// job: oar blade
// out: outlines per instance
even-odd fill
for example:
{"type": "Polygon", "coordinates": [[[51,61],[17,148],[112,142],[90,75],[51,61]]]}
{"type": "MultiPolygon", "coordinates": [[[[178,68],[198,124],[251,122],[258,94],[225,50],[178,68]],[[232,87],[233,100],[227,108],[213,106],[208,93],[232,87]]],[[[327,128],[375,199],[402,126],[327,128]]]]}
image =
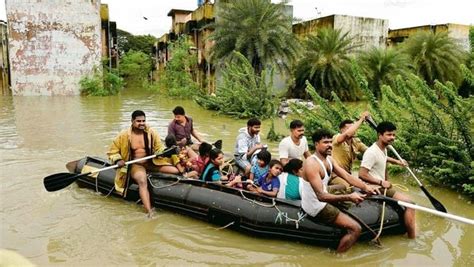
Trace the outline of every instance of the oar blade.
{"type": "Polygon", "coordinates": [[[57,173],[52,175],[45,177],[43,181],[45,189],[49,192],[57,191],[66,187],[73,183],[76,180],[81,176],[86,175],[88,174],[81,174],[79,175],[71,173],[57,173]]]}
{"type": "Polygon", "coordinates": [[[419,186],[428,198],[435,209],[439,211],[447,213],[447,210],[441,202],[436,199],[428,192],[426,188],[422,185],[423,186],[419,186]]]}

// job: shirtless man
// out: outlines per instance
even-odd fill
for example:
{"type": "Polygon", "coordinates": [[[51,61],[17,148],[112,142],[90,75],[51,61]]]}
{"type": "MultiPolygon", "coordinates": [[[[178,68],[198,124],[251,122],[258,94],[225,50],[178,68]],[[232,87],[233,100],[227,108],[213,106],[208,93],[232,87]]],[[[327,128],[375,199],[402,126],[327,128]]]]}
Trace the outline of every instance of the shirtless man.
{"type": "MultiPolygon", "coordinates": [[[[152,129],[146,125],[146,117],[144,112],[140,110],[137,110],[132,113],[131,123],[132,123],[131,127],[122,131],[113,141],[107,154],[111,162],[116,164],[120,167],[125,167],[125,161],[128,161],[141,158],[158,153],[163,150],[159,135],[152,129]]],[[[158,170],[157,166],[154,166],[151,160],[146,160],[131,165],[129,170],[126,173],[130,175],[138,185],[140,198],[149,217],[152,217],[152,210],[149,192],[147,186],[147,171],[158,170]]],[[[117,175],[116,179],[121,179],[122,171],[117,171],[117,175]]]]}
{"type": "Polygon", "coordinates": [[[332,134],[323,128],[315,132],[312,137],[315,147],[315,153],[306,159],[303,165],[304,177],[305,180],[302,187],[302,199],[301,204],[304,211],[308,214],[310,219],[320,222],[330,223],[347,230],[346,234],[342,237],[337,248],[337,252],[345,252],[356,242],[361,232],[361,226],[353,219],[339,210],[338,208],[332,205],[339,202],[350,201],[356,203],[361,203],[366,195],[355,192],[350,194],[336,195],[329,193],[327,189],[329,180],[332,172],[343,178],[350,184],[361,189],[370,194],[378,194],[376,187],[365,184],[360,180],[350,175],[335,162],[330,157],[332,150],[332,134]]]}

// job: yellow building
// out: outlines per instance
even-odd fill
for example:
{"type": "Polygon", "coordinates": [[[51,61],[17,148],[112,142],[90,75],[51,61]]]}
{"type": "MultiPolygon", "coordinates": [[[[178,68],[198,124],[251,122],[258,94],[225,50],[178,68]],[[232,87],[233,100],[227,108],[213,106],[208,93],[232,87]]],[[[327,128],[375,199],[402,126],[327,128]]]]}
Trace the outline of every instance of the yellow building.
{"type": "Polygon", "coordinates": [[[10,70],[9,66],[8,47],[8,35],[7,22],[0,20],[0,83],[2,95],[11,95],[10,84],[10,70]]]}
{"type": "Polygon", "coordinates": [[[167,33],[158,38],[154,48],[155,54],[157,74],[153,75],[158,80],[166,64],[172,57],[172,52],[169,46],[171,42],[175,41],[181,36],[186,35],[193,45],[190,52],[197,53],[198,63],[198,67],[193,74],[198,84],[203,88],[208,88],[210,94],[215,88],[214,70],[208,59],[209,51],[213,44],[206,38],[212,33],[213,29],[205,27],[214,21],[214,3],[206,2],[193,11],[187,10],[173,9],[169,11],[168,15],[172,20],[172,25],[169,33],[167,33]]]}
{"type": "Polygon", "coordinates": [[[419,31],[430,31],[435,33],[438,32],[448,32],[448,36],[455,40],[464,50],[469,51],[470,47],[469,42],[469,25],[455,24],[450,23],[446,24],[428,25],[404,28],[389,30],[388,35],[387,46],[395,46],[419,31]]]}

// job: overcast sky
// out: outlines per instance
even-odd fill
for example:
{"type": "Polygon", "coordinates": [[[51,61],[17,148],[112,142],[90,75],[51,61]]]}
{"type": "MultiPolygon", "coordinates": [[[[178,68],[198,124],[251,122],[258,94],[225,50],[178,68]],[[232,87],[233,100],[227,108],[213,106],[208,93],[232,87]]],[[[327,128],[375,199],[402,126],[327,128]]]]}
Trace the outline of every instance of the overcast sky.
{"type": "MultiPolygon", "coordinates": [[[[293,16],[300,19],[308,20],[323,16],[338,14],[388,19],[390,29],[431,24],[451,23],[474,24],[474,0],[293,0],[289,2],[293,7],[293,16]]],[[[197,8],[197,0],[135,0],[131,1],[117,0],[102,0],[102,3],[109,4],[110,19],[117,22],[117,27],[135,34],[151,34],[157,37],[169,31],[171,24],[171,18],[166,16],[170,9],[182,9],[193,10],[197,8]],[[143,17],[149,18],[146,21],[143,17]]],[[[0,2],[0,19],[5,20],[5,0],[0,2]]],[[[10,2],[19,0],[6,0],[10,2]]],[[[272,2],[280,2],[277,0],[272,0],[272,2]]]]}

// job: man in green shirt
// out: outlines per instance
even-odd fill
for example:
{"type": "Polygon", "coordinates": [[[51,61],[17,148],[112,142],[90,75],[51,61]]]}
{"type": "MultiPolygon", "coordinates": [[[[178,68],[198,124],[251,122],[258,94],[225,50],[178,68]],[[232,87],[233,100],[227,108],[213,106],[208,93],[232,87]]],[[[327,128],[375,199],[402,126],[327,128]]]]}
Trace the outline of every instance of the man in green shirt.
{"type": "MultiPolygon", "coordinates": [[[[341,122],[339,126],[340,132],[333,137],[333,143],[332,159],[336,162],[346,171],[351,174],[352,172],[352,164],[359,154],[363,153],[367,150],[367,146],[358,138],[355,136],[358,129],[370,114],[367,110],[361,114],[359,119],[355,122],[348,119],[341,122]]],[[[350,185],[343,179],[334,175],[330,181],[330,185],[340,185],[335,188],[341,189],[348,188],[350,185]]],[[[406,166],[406,161],[400,161],[394,158],[388,157],[388,162],[402,166],[406,166]]]]}

